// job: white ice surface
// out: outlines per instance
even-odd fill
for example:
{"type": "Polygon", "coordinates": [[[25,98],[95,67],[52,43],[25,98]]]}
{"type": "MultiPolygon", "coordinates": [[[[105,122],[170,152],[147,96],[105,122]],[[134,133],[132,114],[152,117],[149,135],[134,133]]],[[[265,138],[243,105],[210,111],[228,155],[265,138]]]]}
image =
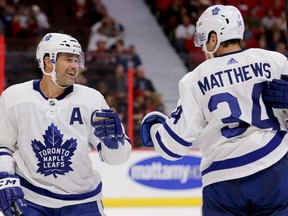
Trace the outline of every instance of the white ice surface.
{"type": "MultiPolygon", "coordinates": [[[[200,207],[134,207],[125,208],[123,207],[111,208],[107,208],[106,207],[105,212],[107,216],[136,216],[134,215],[141,216],[173,216],[177,215],[182,216],[201,216],[200,209],[200,207]]],[[[0,216],[4,216],[1,214],[0,212],[0,216]]]]}

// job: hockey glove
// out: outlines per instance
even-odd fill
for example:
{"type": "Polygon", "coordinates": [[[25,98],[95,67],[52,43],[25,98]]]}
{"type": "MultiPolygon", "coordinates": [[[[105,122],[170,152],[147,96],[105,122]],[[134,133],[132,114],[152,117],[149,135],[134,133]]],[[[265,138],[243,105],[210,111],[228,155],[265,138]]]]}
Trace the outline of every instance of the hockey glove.
{"type": "Polygon", "coordinates": [[[269,87],[263,90],[263,100],[272,106],[272,107],[277,108],[283,109],[288,108],[288,81],[280,79],[274,79],[270,82],[269,83],[269,87]]]}
{"type": "Polygon", "coordinates": [[[20,187],[20,182],[19,177],[15,175],[11,175],[7,172],[0,172],[0,211],[3,212],[4,216],[18,216],[23,215],[26,211],[27,205],[25,200],[24,199],[24,194],[21,188],[20,187]]]}
{"type": "Polygon", "coordinates": [[[166,120],[168,117],[164,114],[160,112],[156,111],[154,111],[147,114],[142,121],[140,130],[140,134],[143,144],[147,147],[152,147],[154,146],[151,138],[150,132],[151,126],[157,123],[163,124],[166,120]]]}
{"type": "Polygon", "coordinates": [[[118,148],[119,142],[123,145],[125,141],[125,135],[124,135],[120,119],[116,113],[110,109],[102,109],[102,111],[97,110],[92,113],[91,118],[91,125],[95,128],[94,133],[94,135],[100,139],[108,148],[112,149],[116,149],[118,148]]]}

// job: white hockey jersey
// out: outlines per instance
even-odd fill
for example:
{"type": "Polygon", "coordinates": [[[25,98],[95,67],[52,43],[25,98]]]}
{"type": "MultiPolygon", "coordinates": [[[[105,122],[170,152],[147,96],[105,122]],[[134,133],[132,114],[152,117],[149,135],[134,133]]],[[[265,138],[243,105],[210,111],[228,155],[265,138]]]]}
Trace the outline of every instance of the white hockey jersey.
{"type": "Polygon", "coordinates": [[[193,144],[197,144],[203,156],[200,167],[203,178],[203,186],[226,180],[239,178],[250,175],[266,168],[277,162],[287,153],[288,147],[287,125],[285,121],[284,110],[274,110],[262,101],[262,91],[270,79],[280,79],[281,74],[288,74],[288,68],[287,58],[280,53],[259,49],[249,49],[242,51],[231,53],[205,61],[194,70],[186,74],[179,82],[179,91],[180,97],[177,107],[163,125],[159,124],[153,125],[150,132],[155,148],[163,157],[169,160],[179,160],[190,151],[193,144]]]}
{"type": "Polygon", "coordinates": [[[91,88],[76,84],[66,89],[64,94],[60,97],[56,99],[49,99],[44,96],[40,90],[39,86],[40,80],[35,80],[12,86],[6,89],[0,97],[0,171],[5,171],[18,174],[26,199],[30,201],[44,206],[56,208],[69,205],[98,200],[102,198],[102,182],[98,172],[93,169],[89,154],[93,146],[98,149],[99,155],[102,161],[114,165],[123,163],[128,160],[131,152],[131,146],[129,138],[127,136],[124,145],[120,144],[118,149],[109,149],[96,138],[93,133],[94,129],[90,123],[90,118],[93,111],[109,108],[103,96],[97,91],[91,88]]]}

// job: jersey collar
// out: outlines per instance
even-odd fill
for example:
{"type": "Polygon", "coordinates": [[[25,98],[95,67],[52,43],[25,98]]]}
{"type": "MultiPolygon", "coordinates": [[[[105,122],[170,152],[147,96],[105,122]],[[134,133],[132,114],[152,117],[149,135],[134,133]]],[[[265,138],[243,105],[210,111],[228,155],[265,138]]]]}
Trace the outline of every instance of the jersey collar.
{"type": "MultiPolygon", "coordinates": [[[[43,98],[45,98],[47,101],[48,99],[43,93],[40,88],[40,80],[34,80],[33,83],[33,89],[41,94],[43,98]]],[[[73,85],[72,85],[68,87],[67,87],[62,95],[61,95],[56,98],[57,100],[61,100],[65,98],[66,96],[72,92],[73,92],[73,85]]]]}
{"type": "Polygon", "coordinates": [[[241,49],[241,50],[236,51],[227,53],[217,56],[217,57],[221,57],[224,56],[238,53],[245,51],[241,49]]]}

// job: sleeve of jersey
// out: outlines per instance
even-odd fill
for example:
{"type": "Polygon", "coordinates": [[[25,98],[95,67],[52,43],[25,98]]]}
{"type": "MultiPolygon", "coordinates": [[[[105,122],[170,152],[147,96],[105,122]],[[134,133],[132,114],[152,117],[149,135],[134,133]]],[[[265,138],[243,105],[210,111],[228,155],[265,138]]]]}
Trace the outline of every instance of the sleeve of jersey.
{"type": "Polygon", "coordinates": [[[287,69],[288,65],[288,61],[287,58],[283,61],[281,62],[285,62],[284,63],[283,67],[281,67],[282,70],[278,72],[280,72],[282,76],[286,77],[287,80],[288,74],[288,70],[287,69]]]}
{"type": "Polygon", "coordinates": [[[178,102],[177,108],[171,113],[170,118],[166,120],[164,124],[156,124],[152,126],[150,132],[153,143],[156,151],[163,157],[168,160],[179,160],[190,152],[194,142],[196,142],[198,137],[205,125],[203,115],[199,106],[196,102],[194,98],[192,89],[189,89],[189,86],[185,85],[185,82],[180,81],[179,86],[179,90],[180,98],[178,102]]]}
{"type": "Polygon", "coordinates": [[[122,164],[127,161],[128,161],[129,158],[131,153],[131,143],[129,138],[125,135],[125,140],[124,144],[123,144],[119,142],[119,147],[116,149],[111,149],[107,148],[103,143],[100,148],[100,152],[98,148],[101,160],[106,163],[112,165],[118,165],[122,164]]]}
{"type": "Polygon", "coordinates": [[[14,160],[12,156],[14,149],[15,151],[16,135],[16,123],[9,117],[5,103],[5,100],[3,94],[0,98],[0,164],[1,164],[0,168],[0,172],[7,172],[11,174],[15,174],[14,165],[14,160]]]}

